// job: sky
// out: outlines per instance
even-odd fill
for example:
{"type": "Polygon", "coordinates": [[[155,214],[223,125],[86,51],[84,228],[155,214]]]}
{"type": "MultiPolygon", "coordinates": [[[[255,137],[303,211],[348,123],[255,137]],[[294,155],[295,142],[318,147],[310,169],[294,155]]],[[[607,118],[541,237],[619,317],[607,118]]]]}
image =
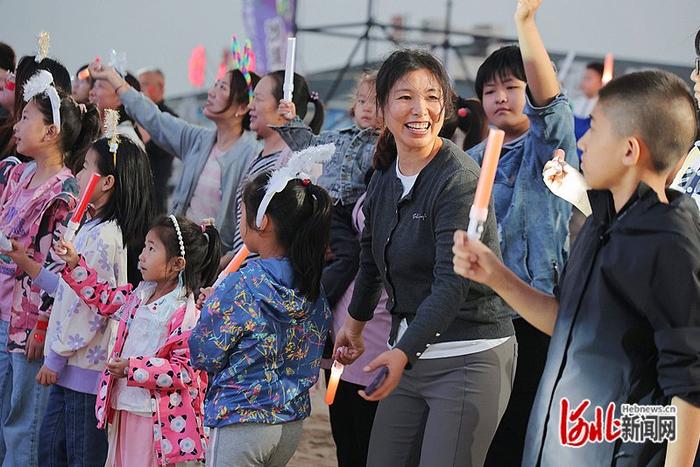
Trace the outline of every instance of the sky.
{"type": "MultiPolygon", "coordinates": [[[[222,49],[228,46],[231,34],[246,35],[242,18],[242,0],[206,0],[199,2],[180,0],[123,0],[116,2],[81,0],[0,0],[4,21],[0,40],[11,44],[18,54],[34,53],[37,33],[49,30],[52,40],[50,55],[62,61],[72,71],[97,56],[107,57],[111,48],[126,52],[130,71],[153,65],[161,68],[167,76],[167,93],[172,96],[188,94],[194,90],[187,80],[187,64],[192,49],[200,44],[206,48],[209,62],[208,83],[212,82],[222,49]]],[[[604,55],[609,52],[618,57],[655,63],[686,64],[690,67],[694,60],[693,39],[700,24],[700,0],[545,0],[537,17],[545,45],[552,51],[574,51],[583,55],[604,55]]],[[[454,0],[451,20],[454,30],[470,30],[479,25],[490,25],[501,35],[515,37],[513,16],[516,0],[454,0]]],[[[302,74],[343,66],[354,44],[352,39],[333,38],[307,33],[298,35],[297,68],[302,74]]],[[[300,26],[314,26],[366,20],[367,0],[298,0],[298,22],[300,26]]],[[[389,22],[393,15],[402,15],[406,24],[418,26],[425,21],[444,25],[447,0],[376,0],[374,10],[377,21],[389,22]]],[[[372,44],[371,57],[378,60],[390,50],[386,45],[372,44]]]]}

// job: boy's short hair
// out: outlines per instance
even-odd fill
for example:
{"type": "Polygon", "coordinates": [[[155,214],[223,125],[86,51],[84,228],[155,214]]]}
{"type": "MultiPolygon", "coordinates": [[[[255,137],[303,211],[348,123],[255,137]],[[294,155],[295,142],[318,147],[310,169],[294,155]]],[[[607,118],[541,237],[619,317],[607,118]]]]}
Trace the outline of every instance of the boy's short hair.
{"type": "Polygon", "coordinates": [[[478,98],[482,99],[485,84],[492,81],[497,77],[503,80],[510,75],[522,81],[526,81],[526,77],[520,48],[516,45],[511,45],[500,48],[487,57],[478,69],[475,81],[475,91],[478,98]]]}
{"type": "Polygon", "coordinates": [[[604,64],[601,62],[593,61],[595,62],[591,62],[587,63],[586,68],[594,71],[599,74],[602,78],[604,70],[604,64]]]}
{"type": "Polygon", "coordinates": [[[641,138],[649,149],[653,166],[656,171],[663,172],[675,166],[678,161],[685,156],[692,146],[696,135],[697,121],[695,101],[686,83],[674,74],[659,70],[651,70],[626,74],[612,80],[599,91],[599,103],[612,123],[613,128],[621,137],[636,136],[641,138]]]}

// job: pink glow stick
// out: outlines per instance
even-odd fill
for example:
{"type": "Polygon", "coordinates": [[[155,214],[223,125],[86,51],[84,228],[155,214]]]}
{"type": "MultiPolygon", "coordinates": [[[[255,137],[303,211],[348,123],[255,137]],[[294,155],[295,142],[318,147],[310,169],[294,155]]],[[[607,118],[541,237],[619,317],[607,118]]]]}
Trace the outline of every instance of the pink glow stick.
{"type": "Polygon", "coordinates": [[[488,207],[491,197],[492,190],[505,133],[501,130],[495,129],[490,129],[489,132],[481,168],[481,173],[478,182],[473,205],[472,205],[469,216],[469,221],[467,233],[469,240],[479,240],[483,231],[483,225],[486,221],[488,214],[488,207]]]}
{"type": "Polygon", "coordinates": [[[77,231],[80,225],[80,222],[87,208],[89,202],[95,189],[97,183],[101,176],[94,172],[91,176],[87,186],[80,199],[79,204],[69,222],[63,237],[65,241],[72,242],[77,231]]]}

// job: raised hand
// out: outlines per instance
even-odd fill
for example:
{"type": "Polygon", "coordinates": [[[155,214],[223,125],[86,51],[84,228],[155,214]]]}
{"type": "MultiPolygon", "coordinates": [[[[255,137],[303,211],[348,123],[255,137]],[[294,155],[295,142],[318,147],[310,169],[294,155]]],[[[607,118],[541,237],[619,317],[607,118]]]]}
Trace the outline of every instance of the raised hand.
{"type": "Polygon", "coordinates": [[[589,187],[583,176],[574,168],[565,161],[565,153],[561,148],[554,151],[553,158],[544,165],[542,177],[545,185],[557,196],[567,201],[576,207],[587,216],[591,214],[591,207],[587,195],[587,191],[589,187]]]}
{"type": "Polygon", "coordinates": [[[543,0],[517,0],[517,3],[515,15],[515,20],[521,22],[533,19],[543,0]]]}
{"type": "Polygon", "coordinates": [[[296,111],[294,102],[284,100],[280,100],[278,108],[278,113],[284,118],[289,121],[292,121],[296,116],[296,111]]]}

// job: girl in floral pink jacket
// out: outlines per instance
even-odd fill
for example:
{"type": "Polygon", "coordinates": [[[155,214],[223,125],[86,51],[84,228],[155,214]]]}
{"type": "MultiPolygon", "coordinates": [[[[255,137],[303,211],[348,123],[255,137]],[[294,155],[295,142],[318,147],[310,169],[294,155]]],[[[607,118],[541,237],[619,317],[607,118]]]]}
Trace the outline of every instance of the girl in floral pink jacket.
{"type": "Polygon", "coordinates": [[[199,316],[191,297],[200,287],[211,284],[215,279],[220,257],[219,235],[213,226],[199,226],[184,218],[170,215],[159,218],[147,234],[145,247],[139,258],[139,267],[144,279],[133,292],[130,285],[114,288],[100,281],[93,269],[75,251],[71,243],[59,242],[66,249],[63,279],[97,313],[118,318],[119,322],[114,348],[98,386],[96,413],[100,428],[109,425],[109,443],[108,466],[157,466],[204,459],[206,440],[202,421],[204,394],[207,383],[206,375],[191,367],[188,340],[191,330],[199,316]]]}

